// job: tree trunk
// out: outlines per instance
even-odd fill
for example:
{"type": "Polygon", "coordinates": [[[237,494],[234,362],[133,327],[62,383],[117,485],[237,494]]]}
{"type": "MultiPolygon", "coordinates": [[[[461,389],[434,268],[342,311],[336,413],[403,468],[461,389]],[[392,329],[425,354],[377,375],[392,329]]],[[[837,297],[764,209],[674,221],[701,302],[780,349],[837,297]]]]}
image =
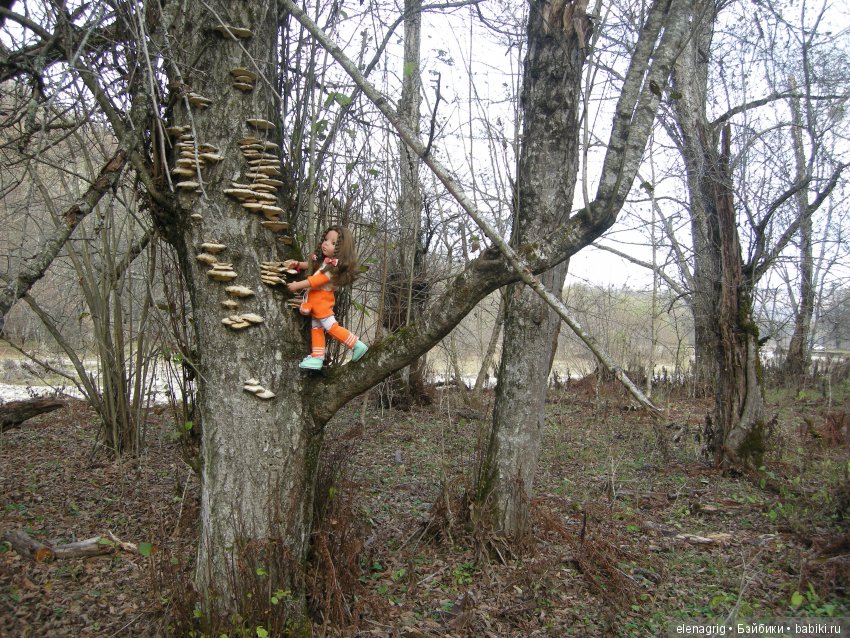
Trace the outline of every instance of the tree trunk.
{"type": "MultiPolygon", "coordinates": [[[[578,118],[581,75],[585,56],[583,42],[569,20],[565,30],[561,15],[553,15],[542,2],[535,2],[529,13],[528,34],[528,53],[525,61],[522,100],[524,127],[517,182],[513,242],[519,253],[536,242],[545,242],[549,233],[568,218],[573,197],[578,163],[578,118]]],[[[528,511],[545,418],[546,390],[560,319],[533,291],[519,283],[508,288],[501,361],[494,408],[493,425],[487,452],[479,477],[476,493],[482,523],[509,537],[520,538],[526,530],[528,511]]],[[[559,297],[567,270],[566,262],[543,274],[542,280],[548,289],[559,297]]],[[[578,20],[584,19],[576,8],[578,20]]]]}
{"type": "MultiPolygon", "coordinates": [[[[549,375],[561,319],[532,291],[521,283],[509,285],[501,359],[496,390],[492,428],[484,468],[480,475],[477,495],[483,517],[482,522],[508,537],[520,539],[527,530],[528,512],[545,423],[545,404],[549,375]]],[[[541,280],[549,289],[559,289],[563,284],[567,269],[565,263],[543,274],[541,280]]]]}
{"type": "Polygon", "coordinates": [[[710,132],[706,113],[708,70],[706,54],[710,51],[713,37],[713,19],[705,19],[676,61],[673,76],[674,85],[683,97],[673,102],[676,119],[682,134],[682,151],[685,164],[691,207],[690,212],[694,259],[692,299],[691,305],[694,323],[694,361],[693,372],[696,395],[702,396],[712,392],[717,374],[717,360],[715,354],[720,346],[716,322],[716,297],[715,282],[719,281],[720,274],[716,248],[712,246],[709,212],[714,206],[712,187],[709,175],[713,167],[705,162],[717,144],[710,132]],[[705,148],[706,143],[712,145],[710,149],[705,148]]]}
{"type": "MultiPolygon", "coordinates": [[[[195,146],[206,143],[218,148],[224,159],[201,168],[201,191],[177,188],[178,218],[159,219],[177,249],[190,295],[198,350],[193,364],[200,380],[197,406],[202,424],[202,459],[201,528],[196,580],[207,612],[242,611],[245,578],[256,578],[256,568],[267,572],[270,586],[293,591],[292,620],[296,627],[306,619],[298,576],[308,548],[314,487],[323,424],[312,417],[305,390],[308,379],[298,368],[298,362],[307,350],[304,318],[284,304],[288,294],[260,283],[260,262],[281,259],[275,235],[260,225],[261,217],[247,213],[237,201],[224,194],[233,181],[252,182],[238,141],[247,135],[280,144],[279,128],[266,131],[248,123],[249,118],[279,122],[277,99],[262,76],[276,86],[277,5],[273,2],[244,3],[233,0],[215,0],[211,3],[190,3],[168,6],[174,12],[169,30],[176,43],[177,65],[170,67],[171,85],[176,87],[173,125],[189,125],[195,146]],[[221,320],[234,312],[221,307],[227,285],[245,285],[256,294],[239,300],[238,312],[252,312],[262,316],[265,322],[237,331],[225,326],[221,320]],[[231,264],[238,277],[221,283],[207,275],[211,267],[196,260],[203,243],[216,241],[226,246],[215,258],[231,264]],[[251,92],[235,90],[231,70],[241,66],[261,74],[251,92]],[[213,29],[222,25],[216,16],[232,16],[234,26],[250,29],[252,36],[238,40],[213,29]],[[208,108],[187,107],[186,95],[189,89],[213,100],[208,108]],[[242,388],[250,379],[276,395],[268,400],[242,388]]],[[[164,171],[174,168],[173,157],[164,171]]]]}
{"type": "MultiPolygon", "coordinates": [[[[800,189],[796,195],[797,212],[801,220],[799,232],[799,262],[800,280],[799,301],[795,313],[794,330],[789,344],[785,367],[785,373],[788,379],[799,387],[807,374],[811,360],[809,342],[815,302],[814,267],[812,244],[812,220],[809,212],[808,189],[800,189]]],[[[795,97],[790,100],[794,125],[792,131],[796,170],[796,182],[805,178],[807,171],[802,134],[804,127],[799,98],[795,97]]],[[[792,76],[789,87],[792,92],[796,90],[796,83],[792,76]]]]}
{"type": "Polygon", "coordinates": [[[705,19],[678,59],[674,69],[674,83],[683,98],[674,100],[676,118],[681,131],[691,208],[691,227],[695,253],[693,297],[696,361],[695,374],[697,387],[715,388],[714,418],[707,421],[703,451],[719,464],[747,465],[759,464],[762,452],[761,427],[763,420],[763,406],[758,367],[758,329],[753,319],[752,296],[753,282],[745,277],[739,236],[737,230],[729,160],[731,149],[729,125],[724,126],[720,143],[706,116],[707,64],[713,33],[713,20],[705,19]]]}
{"type": "Polygon", "coordinates": [[[752,285],[744,276],[739,235],[737,231],[731,176],[729,169],[730,145],[730,128],[728,124],[722,129],[721,150],[709,164],[717,168],[703,178],[713,182],[715,206],[710,209],[708,219],[712,233],[713,255],[719,264],[721,276],[718,282],[716,303],[719,344],[716,355],[718,373],[715,400],[714,418],[707,429],[705,445],[706,452],[712,453],[717,464],[757,467],[761,465],[764,449],[763,436],[763,404],[758,355],[758,329],[753,319],[752,304],[752,285]]]}
{"type": "MultiPolygon", "coordinates": [[[[419,157],[403,141],[399,140],[399,244],[390,265],[388,304],[384,319],[385,328],[392,333],[418,320],[427,302],[428,297],[421,227],[423,201],[419,172],[421,163],[419,157]]],[[[418,136],[420,132],[422,92],[420,59],[421,55],[421,0],[405,0],[404,29],[404,55],[402,73],[402,89],[398,107],[399,119],[418,136]]],[[[386,381],[392,385],[393,402],[398,408],[418,403],[429,403],[430,399],[425,390],[426,354],[386,381]]]]}

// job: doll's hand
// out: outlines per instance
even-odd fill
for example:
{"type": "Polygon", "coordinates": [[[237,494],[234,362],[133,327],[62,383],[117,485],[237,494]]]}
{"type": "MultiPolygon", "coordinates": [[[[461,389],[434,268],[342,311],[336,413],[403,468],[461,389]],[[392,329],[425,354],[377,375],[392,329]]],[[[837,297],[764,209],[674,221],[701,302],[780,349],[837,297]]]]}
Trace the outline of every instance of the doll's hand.
{"type": "Polygon", "coordinates": [[[289,269],[291,269],[296,268],[298,263],[297,260],[291,259],[287,260],[286,259],[283,263],[284,268],[289,269]]]}
{"type": "Polygon", "coordinates": [[[302,289],[303,286],[299,285],[303,282],[291,282],[287,284],[287,287],[289,291],[294,293],[302,289]]]}

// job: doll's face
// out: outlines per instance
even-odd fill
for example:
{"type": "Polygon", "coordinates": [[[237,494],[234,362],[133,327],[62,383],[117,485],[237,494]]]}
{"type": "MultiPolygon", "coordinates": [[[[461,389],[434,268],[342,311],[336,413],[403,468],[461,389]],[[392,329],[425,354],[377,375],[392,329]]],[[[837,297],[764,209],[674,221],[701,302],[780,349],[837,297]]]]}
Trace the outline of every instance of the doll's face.
{"type": "Polygon", "coordinates": [[[338,236],[338,232],[334,230],[331,230],[326,233],[321,245],[322,252],[324,256],[330,258],[334,257],[338,236]]]}

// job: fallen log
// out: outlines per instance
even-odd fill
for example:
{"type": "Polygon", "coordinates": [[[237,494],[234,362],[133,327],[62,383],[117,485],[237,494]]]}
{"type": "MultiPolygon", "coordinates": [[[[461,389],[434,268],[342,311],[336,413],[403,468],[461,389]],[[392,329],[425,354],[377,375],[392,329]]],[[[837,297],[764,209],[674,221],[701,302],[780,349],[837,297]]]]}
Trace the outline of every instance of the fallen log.
{"type": "Polygon", "coordinates": [[[0,404],[0,431],[4,431],[8,429],[19,428],[22,423],[31,418],[40,414],[47,413],[65,406],[65,401],[53,398],[42,398],[22,401],[15,401],[3,404],[0,404]]]}
{"type": "Polygon", "coordinates": [[[63,559],[97,556],[112,553],[116,547],[114,542],[102,542],[102,537],[98,536],[85,540],[64,544],[48,544],[34,539],[21,530],[10,530],[3,535],[2,540],[8,542],[15,551],[21,556],[39,562],[43,562],[54,559],[63,559]]]}

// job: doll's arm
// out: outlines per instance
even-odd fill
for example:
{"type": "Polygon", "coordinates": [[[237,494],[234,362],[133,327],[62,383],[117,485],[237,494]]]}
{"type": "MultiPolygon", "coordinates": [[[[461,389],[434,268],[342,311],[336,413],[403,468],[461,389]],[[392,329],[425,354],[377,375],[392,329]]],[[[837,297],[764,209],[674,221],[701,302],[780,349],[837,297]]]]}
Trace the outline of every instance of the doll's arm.
{"type": "Polygon", "coordinates": [[[328,283],[330,280],[329,274],[321,270],[315,273],[311,276],[306,279],[310,288],[317,288],[322,286],[328,283]]]}
{"type": "Polygon", "coordinates": [[[310,287],[310,282],[306,279],[302,280],[288,283],[287,287],[290,292],[296,292],[310,287]]]}
{"type": "Polygon", "coordinates": [[[299,271],[306,270],[309,264],[305,261],[300,261],[292,259],[283,262],[284,268],[293,268],[299,271]]]}
{"type": "Polygon", "coordinates": [[[330,278],[325,272],[320,271],[305,279],[287,284],[287,288],[292,292],[296,292],[308,288],[317,288],[329,282],[330,278]]]}

